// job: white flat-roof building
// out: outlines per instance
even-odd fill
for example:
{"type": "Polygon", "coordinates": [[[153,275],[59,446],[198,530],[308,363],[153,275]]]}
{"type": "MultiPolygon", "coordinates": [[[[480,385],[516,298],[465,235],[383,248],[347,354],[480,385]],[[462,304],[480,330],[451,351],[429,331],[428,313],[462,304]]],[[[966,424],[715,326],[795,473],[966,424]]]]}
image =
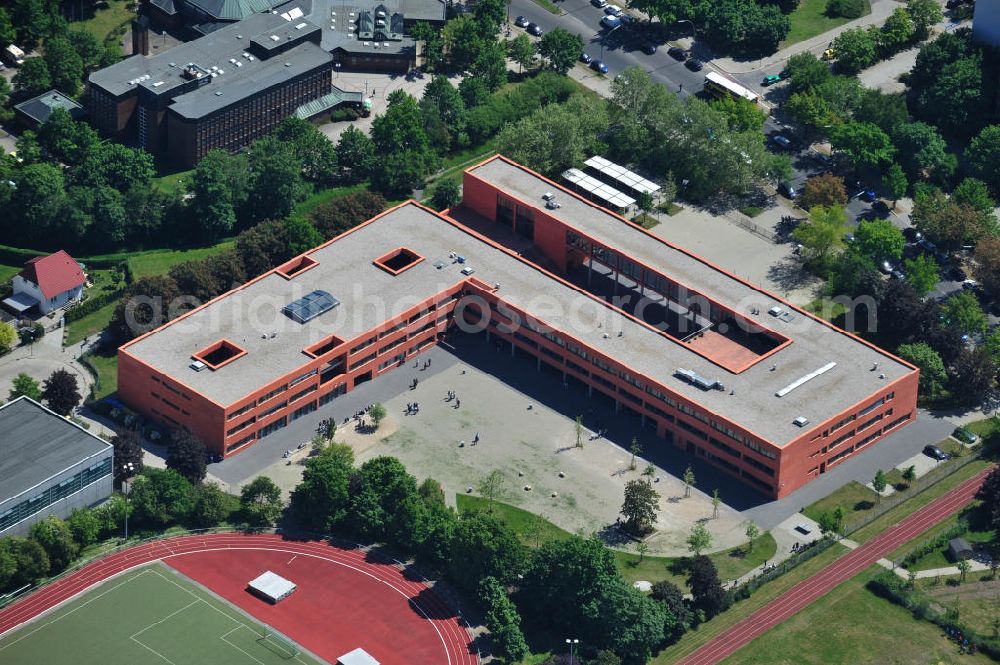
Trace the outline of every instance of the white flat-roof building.
{"type": "Polygon", "coordinates": [[[273,604],[275,604],[292,594],[298,588],[295,584],[288,580],[270,571],[267,571],[248,583],[248,590],[255,595],[273,604]]]}

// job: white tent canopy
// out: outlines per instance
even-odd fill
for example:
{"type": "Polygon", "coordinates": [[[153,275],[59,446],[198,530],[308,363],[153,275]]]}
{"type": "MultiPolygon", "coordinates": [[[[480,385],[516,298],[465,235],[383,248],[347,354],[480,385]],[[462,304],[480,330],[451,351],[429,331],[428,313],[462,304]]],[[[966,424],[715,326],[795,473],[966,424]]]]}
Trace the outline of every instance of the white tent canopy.
{"type": "Polygon", "coordinates": [[[361,648],[356,648],[350,652],[339,657],[337,661],[337,665],[381,665],[377,660],[361,648]]]}
{"type": "Polygon", "coordinates": [[[289,595],[297,589],[296,585],[289,581],[270,571],[267,571],[248,583],[248,589],[253,593],[272,603],[276,603],[289,595]]]}

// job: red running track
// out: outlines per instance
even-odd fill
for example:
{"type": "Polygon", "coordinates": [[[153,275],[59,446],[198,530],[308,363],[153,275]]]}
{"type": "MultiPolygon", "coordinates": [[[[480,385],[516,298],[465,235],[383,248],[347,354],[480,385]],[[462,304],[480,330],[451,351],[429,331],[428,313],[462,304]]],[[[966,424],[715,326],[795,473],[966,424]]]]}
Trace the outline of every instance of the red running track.
{"type": "MultiPolygon", "coordinates": [[[[363,633],[370,628],[378,648],[393,649],[378,633],[390,631],[408,636],[399,647],[409,649],[403,653],[383,653],[383,664],[478,665],[479,659],[463,621],[426,583],[408,578],[399,567],[364,550],[339,548],[322,541],[287,540],[278,535],[225,533],[184,536],[141,544],[101,559],[42,588],[0,611],[0,636],[75,597],[111,577],[154,561],[163,561],[239,605],[252,616],[268,623],[311,651],[332,662],[357,643],[337,653],[343,645],[344,631],[363,633]],[[338,575],[354,579],[348,585],[355,596],[344,603],[344,609],[354,613],[346,623],[326,624],[325,631],[315,631],[292,619],[301,619],[300,613],[281,614],[282,606],[292,607],[291,601],[311,603],[310,609],[319,610],[323,593],[304,585],[291,598],[274,607],[254,599],[242,591],[247,572],[239,562],[246,557],[260,563],[276,559],[283,566],[294,560],[320,586],[338,575]],[[379,608],[369,600],[387,597],[394,611],[372,616],[379,608]],[[220,586],[227,558],[231,563],[232,579],[241,579],[220,586]],[[329,636],[338,624],[341,628],[339,644],[333,644],[329,636]]],[[[339,598],[335,588],[326,598],[330,607],[339,598]]]]}
{"type": "Polygon", "coordinates": [[[679,662],[678,665],[714,665],[801,610],[843,582],[853,577],[905,543],[929,529],[971,502],[990,469],[986,469],[948,492],[876,537],[840,558],[812,577],[795,586],[739,623],[730,628],[679,662]]]}

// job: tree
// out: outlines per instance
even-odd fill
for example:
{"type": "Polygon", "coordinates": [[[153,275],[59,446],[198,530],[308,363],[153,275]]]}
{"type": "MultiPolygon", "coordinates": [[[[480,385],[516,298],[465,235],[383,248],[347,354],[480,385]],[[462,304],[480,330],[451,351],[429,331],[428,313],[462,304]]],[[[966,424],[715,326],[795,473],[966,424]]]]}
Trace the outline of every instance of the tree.
{"type": "Polygon", "coordinates": [[[298,523],[308,529],[322,533],[330,532],[343,522],[347,515],[350,495],[350,480],[353,473],[354,458],[352,449],[348,446],[340,444],[331,444],[318,455],[306,460],[302,480],[291,493],[290,511],[298,523]]]}
{"type": "Polygon", "coordinates": [[[158,528],[181,521],[188,516],[194,505],[194,487],[184,476],[172,469],[147,468],[131,485],[130,500],[135,518],[139,523],[158,528]]]}
{"type": "Polygon", "coordinates": [[[46,40],[44,51],[44,60],[51,75],[53,87],[70,96],[76,96],[79,91],[84,72],[84,64],[82,59],[68,39],[60,36],[46,40]]]}
{"type": "MultiPolygon", "coordinates": [[[[33,242],[38,242],[53,230],[54,222],[63,209],[66,199],[62,169],[50,164],[31,164],[20,169],[16,180],[17,186],[8,209],[12,211],[7,224],[11,224],[15,218],[19,220],[19,237],[24,237],[33,242]]],[[[8,231],[14,231],[8,226],[8,231]]]]}
{"type": "Polygon", "coordinates": [[[495,92],[507,82],[508,76],[506,59],[507,53],[504,44],[495,41],[491,41],[484,44],[476,57],[469,70],[470,75],[481,79],[489,92],[495,92]]]}
{"type": "Polygon", "coordinates": [[[685,470],[682,478],[684,485],[684,495],[687,499],[690,495],[690,488],[695,485],[696,481],[695,474],[693,468],[689,465],[685,470]]]}
{"type": "Polygon", "coordinates": [[[714,489],[712,495],[711,501],[713,509],[713,519],[718,518],[719,512],[719,508],[721,504],[721,499],[720,494],[718,489],[714,489]]]}
{"type": "Polygon", "coordinates": [[[956,562],[956,566],[960,573],[960,582],[965,582],[966,580],[967,573],[971,571],[971,564],[967,559],[961,558],[956,562]]]}
{"type": "Polygon", "coordinates": [[[966,334],[984,333],[988,325],[988,320],[975,295],[967,290],[949,297],[942,305],[942,315],[945,323],[966,334]]]}
{"type": "Polygon", "coordinates": [[[983,53],[977,52],[943,65],[935,80],[922,90],[917,91],[913,105],[914,115],[926,120],[945,131],[967,135],[980,125],[987,103],[983,94],[983,53]]]}
{"type": "Polygon", "coordinates": [[[34,379],[26,373],[21,372],[14,378],[8,399],[11,401],[21,396],[26,396],[37,402],[42,400],[42,396],[41,389],[38,381],[34,379]]]}
{"type": "Polygon", "coordinates": [[[383,421],[387,414],[385,407],[380,403],[376,403],[371,405],[368,411],[368,415],[372,420],[374,428],[377,430],[381,422],[383,421]]]}
{"type": "Polygon", "coordinates": [[[904,259],[904,268],[907,281],[919,296],[924,297],[931,291],[938,282],[940,278],[937,262],[927,254],[920,254],[915,259],[904,259]]]}
{"type": "Polygon", "coordinates": [[[895,209],[898,200],[906,195],[909,185],[905,173],[899,164],[893,163],[883,178],[883,185],[893,202],[893,208],[895,209]]]}
{"type": "Polygon", "coordinates": [[[324,238],[331,238],[355,227],[386,209],[388,204],[382,196],[368,191],[362,191],[354,194],[336,198],[319,206],[310,213],[310,219],[313,225],[324,238]]]}
{"type": "Polygon", "coordinates": [[[221,237],[230,233],[236,224],[236,214],[233,198],[233,193],[230,187],[227,174],[231,156],[224,151],[215,149],[209,151],[198,163],[191,181],[190,192],[193,196],[190,204],[193,218],[204,232],[211,238],[221,237]]]}
{"type": "Polygon", "coordinates": [[[987,126],[971,141],[965,155],[974,174],[988,185],[993,192],[1000,193],[1000,124],[987,126]]]}
{"type": "Polygon", "coordinates": [[[827,0],[826,7],[826,15],[831,16],[842,17],[852,19],[858,18],[862,16],[865,10],[865,4],[863,0],[827,0]]]}
{"type": "Polygon", "coordinates": [[[914,27],[914,39],[919,40],[926,39],[932,26],[943,20],[943,12],[940,4],[934,0],[907,0],[906,10],[912,20],[914,27]]]}
{"type": "Polygon", "coordinates": [[[624,499],[620,512],[624,517],[625,528],[633,534],[640,535],[647,533],[651,530],[656,520],[660,495],[653,489],[650,483],[639,480],[632,480],[627,482],[624,491],[624,499]]]}
{"type": "MultiPolygon", "coordinates": [[[[112,63],[105,62],[109,57],[108,51],[97,39],[92,33],[80,28],[67,30],[65,37],[82,60],[83,72],[90,72],[112,63]]],[[[48,50],[48,44],[45,49],[48,50]]]]}
{"type": "Polygon", "coordinates": [[[803,186],[799,199],[799,204],[807,210],[817,206],[845,206],[849,199],[843,179],[830,173],[826,173],[808,178],[803,186]]]}
{"type": "Polygon", "coordinates": [[[865,88],[857,101],[849,100],[853,105],[853,119],[860,122],[869,122],[878,126],[890,136],[894,136],[900,126],[910,121],[910,116],[906,104],[905,96],[901,93],[886,93],[880,90],[865,88]]]}
{"type": "Polygon", "coordinates": [[[947,197],[937,189],[927,192],[918,192],[915,198],[915,203],[911,216],[914,226],[924,234],[934,240],[942,249],[951,250],[968,244],[975,245],[984,237],[996,234],[996,220],[992,214],[986,215],[966,204],[962,204],[947,197]]]}
{"type": "Polygon", "coordinates": [[[847,155],[858,168],[878,168],[884,163],[888,163],[892,160],[895,150],[888,135],[881,128],[871,123],[863,123],[853,122],[831,128],[830,133],[831,145],[837,150],[847,155]]]}
{"type": "Polygon", "coordinates": [[[480,512],[464,513],[455,525],[451,543],[451,559],[448,571],[449,578],[458,586],[465,589],[475,589],[483,578],[493,576],[503,585],[513,584],[524,570],[527,559],[527,553],[518,538],[504,522],[495,516],[480,512]]]}
{"type": "Polygon", "coordinates": [[[910,42],[915,32],[915,26],[908,12],[903,8],[897,7],[884,22],[879,32],[876,36],[880,54],[885,58],[891,57],[906,44],[910,42]]]}
{"type": "Polygon", "coordinates": [[[838,505],[833,511],[823,511],[819,516],[817,522],[822,534],[826,536],[835,535],[839,535],[843,528],[843,522],[845,515],[843,507],[838,505]]]}
{"type": "Polygon", "coordinates": [[[461,201],[461,188],[456,180],[448,178],[443,178],[436,186],[432,198],[432,203],[435,208],[439,210],[443,210],[452,207],[461,201]]]}
{"type": "Polygon", "coordinates": [[[583,448],[583,429],[584,429],[581,415],[577,415],[574,421],[574,432],[576,444],[574,445],[578,448],[583,448]]]}
{"type": "Polygon", "coordinates": [[[680,590],[675,584],[666,580],[659,580],[652,585],[650,597],[663,605],[668,616],[669,625],[665,625],[664,636],[669,644],[678,640],[689,627],[692,620],[691,614],[680,590]]]}
{"type": "Polygon", "coordinates": [[[902,474],[902,478],[906,483],[911,484],[916,481],[916,472],[915,465],[910,465],[903,470],[902,474]]]}
{"type": "Polygon", "coordinates": [[[72,533],[66,522],[54,515],[50,515],[41,521],[33,524],[29,531],[30,538],[39,543],[45,551],[48,557],[52,571],[57,572],[62,570],[72,562],[79,550],[79,546],[73,539],[72,533]]]}
{"type": "Polygon", "coordinates": [[[32,538],[10,537],[5,539],[7,544],[6,548],[14,561],[14,572],[11,586],[21,586],[27,584],[34,584],[50,572],[50,563],[46,551],[40,543],[32,538]]]}
{"type": "Polygon", "coordinates": [[[53,83],[47,63],[41,57],[29,57],[20,66],[12,80],[14,92],[17,97],[25,99],[38,95],[52,88],[53,83]]]}
{"type": "Polygon", "coordinates": [[[520,627],[520,617],[515,606],[507,595],[503,587],[495,578],[488,576],[481,581],[478,589],[480,605],[485,611],[485,624],[500,655],[509,662],[516,662],[528,655],[529,650],[520,627]]]}
{"type": "Polygon", "coordinates": [[[144,150],[131,148],[113,142],[97,142],[90,147],[79,167],[74,170],[74,176],[81,184],[97,187],[103,185],[124,192],[133,187],[148,186],[155,172],[152,155],[144,150]]]}
{"type": "Polygon", "coordinates": [[[374,145],[368,135],[351,124],[341,135],[336,146],[337,163],[340,171],[340,178],[347,183],[356,183],[365,180],[370,174],[375,161],[375,150],[374,145]]]}
{"type": "Polygon", "coordinates": [[[11,325],[5,322],[0,322],[0,355],[3,355],[9,352],[15,347],[18,340],[17,332],[15,330],[11,325]]]}
{"type": "Polygon", "coordinates": [[[445,76],[437,75],[426,87],[420,104],[425,120],[425,130],[429,137],[440,136],[440,140],[434,141],[443,152],[453,145],[468,145],[468,135],[466,131],[467,116],[466,105],[460,93],[445,76]]]}
{"type": "Polygon", "coordinates": [[[746,527],[745,534],[748,540],[747,547],[747,552],[752,552],[755,540],[762,534],[759,528],[753,521],[749,521],[746,527]]]}
{"type": "Polygon", "coordinates": [[[243,517],[251,527],[271,527],[280,519],[283,508],[281,490],[268,476],[258,476],[242,488],[240,498],[240,507],[243,517]]]}
{"type": "Polygon", "coordinates": [[[994,467],[986,477],[976,495],[976,499],[980,500],[989,517],[991,527],[995,530],[1000,530],[1000,467],[994,467]]]}
{"type": "Polygon", "coordinates": [[[73,540],[80,548],[84,548],[96,542],[100,534],[101,528],[101,522],[92,510],[84,509],[74,509],[67,521],[73,540]]]}
{"type": "Polygon", "coordinates": [[[1000,239],[993,237],[986,237],[977,244],[974,255],[974,276],[990,294],[1000,294],[1000,239]]]}
{"type": "Polygon", "coordinates": [[[116,434],[110,441],[113,447],[114,459],[114,477],[116,482],[143,472],[143,459],[144,451],[142,447],[140,434],[133,429],[125,429],[116,434]]]}
{"type": "Polygon", "coordinates": [[[879,503],[881,498],[882,494],[888,486],[888,482],[885,474],[883,470],[877,468],[872,482],[872,486],[876,493],[876,503],[879,503]]]}
{"type": "Polygon", "coordinates": [[[409,195],[437,165],[437,157],[431,147],[425,131],[422,112],[416,99],[399,89],[389,94],[386,113],[375,118],[372,125],[371,135],[376,153],[383,156],[374,167],[373,184],[379,190],[391,195],[409,195]]]}
{"type": "Polygon", "coordinates": [[[707,619],[715,616],[728,607],[729,601],[723,589],[715,566],[711,559],[704,555],[697,555],[690,561],[688,582],[693,598],[693,608],[703,611],[707,619]]]}
{"type": "Polygon", "coordinates": [[[630,447],[631,457],[630,466],[630,470],[636,470],[636,456],[642,453],[642,448],[637,439],[638,438],[633,437],[630,447]]]}
{"type": "Polygon", "coordinates": [[[926,398],[935,399],[943,394],[947,381],[947,372],[943,361],[940,355],[924,342],[900,345],[897,350],[899,357],[920,368],[919,387],[920,393],[926,398]]]}
{"type": "Polygon", "coordinates": [[[166,460],[166,466],[178,472],[192,483],[200,483],[204,478],[207,472],[207,465],[206,461],[207,453],[204,442],[194,434],[186,430],[175,430],[171,435],[171,439],[166,460]]]}
{"type": "Polygon", "coordinates": [[[789,85],[791,92],[802,92],[814,89],[829,79],[832,75],[829,66],[814,55],[811,51],[804,51],[790,57],[787,62],[786,67],[790,81],[789,85]]]}
{"type": "Polygon", "coordinates": [[[525,33],[521,33],[507,43],[508,54],[511,59],[519,65],[519,73],[526,67],[530,67],[534,62],[537,52],[537,48],[534,42],[525,33]]]}
{"type": "Polygon", "coordinates": [[[584,43],[580,35],[571,33],[564,28],[558,27],[545,33],[539,42],[538,49],[539,54],[548,60],[549,67],[561,74],[566,74],[574,65],[583,49],[584,43]]]}
{"type": "Polygon", "coordinates": [[[487,500],[487,511],[492,513],[494,500],[503,494],[504,488],[504,478],[502,473],[498,470],[493,470],[479,482],[477,490],[481,496],[487,500]]]}
{"type": "Polygon", "coordinates": [[[285,118],[271,133],[279,140],[290,144],[293,152],[302,165],[302,174],[309,181],[319,184],[328,184],[333,181],[338,169],[337,152],[327,137],[314,125],[308,121],[293,115],[285,118]]]}
{"type": "Polygon", "coordinates": [[[957,165],[955,157],[947,151],[947,144],[937,129],[931,125],[921,122],[907,122],[899,125],[894,131],[893,140],[900,165],[913,180],[928,178],[941,182],[951,177],[957,165]]]}
{"type": "Polygon", "coordinates": [[[803,245],[803,255],[808,262],[820,269],[828,265],[832,257],[843,245],[843,239],[846,229],[846,214],[844,208],[840,206],[832,206],[828,207],[818,206],[811,209],[809,221],[796,227],[792,234],[795,241],[803,245]]]}
{"type": "Polygon", "coordinates": [[[873,33],[866,29],[858,27],[846,30],[837,35],[832,42],[831,47],[835,53],[837,68],[845,73],[854,74],[874,64],[877,60],[877,44],[873,33]]]}
{"type": "Polygon", "coordinates": [[[208,528],[216,526],[228,519],[234,508],[234,498],[225,493],[217,483],[213,482],[198,484],[193,489],[193,505],[190,516],[195,525],[202,528],[208,528]]]}
{"type": "Polygon", "coordinates": [[[268,135],[251,143],[248,155],[248,162],[250,170],[249,190],[245,209],[244,218],[255,221],[283,219],[290,214],[295,204],[306,190],[303,186],[302,177],[303,166],[302,161],[296,154],[292,145],[280,140],[274,135],[268,135]]]}
{"type": "Polygon", "coordinates": [[[688,550],[696,556],[700,556],[702,552],[712,546],[713,539],[711,534],[703,524],[697,523],[692,529],[686,540],[688,550]]]}
{"type": "Polygon", "coordinates": [[[767,116],[758,105],[745,99],[727,95],[721,98],[710,100],[710,107],[724,114],[727,118],[729,128],[738,132],[761,131],[767,116]]]}
{"type": "Polygon", "coordinates": [[[15,28],[10,16],[10,14],[6,8],[0,6],[0,48],[4,48],[9,45],[14,44],[17,40],[17,36],[15,28]]]}
{"type": "Polygon", "coordinates": [[[974,348],[962,347],[953,364],[951,387],[952,394],[961,399],[971,402],[976,402],[980,400],[993,388],[997,372],[997,365],[990,353],[985,348],[974,348]]]}
{"type": "Polygon", "coordinates": [[[65,369],[55,370],[44,382],[41,397],[51,410],[63,416],[68,416],[81,401],[81,397],[77,387],[76,377],[65,369]]]}
{"type": "Polygon", "coordinates": [[[875,260],[891,259],[895,260],[900,258],[906,242],[902,232],[888,219],[863,220],[856,229],[854,244],[857,250],[875,260]]]}

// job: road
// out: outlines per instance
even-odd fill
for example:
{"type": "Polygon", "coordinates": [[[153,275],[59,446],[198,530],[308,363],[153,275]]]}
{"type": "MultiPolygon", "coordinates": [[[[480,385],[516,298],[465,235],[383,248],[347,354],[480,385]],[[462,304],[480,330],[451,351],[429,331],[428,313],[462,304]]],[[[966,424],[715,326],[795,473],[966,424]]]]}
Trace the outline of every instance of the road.
{"type": "Polygon", "coordinates": [[[711,665],[720,662],[772,628],[794,615],[842,583],[858,574],[905,543],[915,538],[971,502],[990,469],[986,469],[932,502],[861,546],[838,559],[814,576],[798,584],[736,625],[725,631],[681,661],[679,665],[711,665]]]}

